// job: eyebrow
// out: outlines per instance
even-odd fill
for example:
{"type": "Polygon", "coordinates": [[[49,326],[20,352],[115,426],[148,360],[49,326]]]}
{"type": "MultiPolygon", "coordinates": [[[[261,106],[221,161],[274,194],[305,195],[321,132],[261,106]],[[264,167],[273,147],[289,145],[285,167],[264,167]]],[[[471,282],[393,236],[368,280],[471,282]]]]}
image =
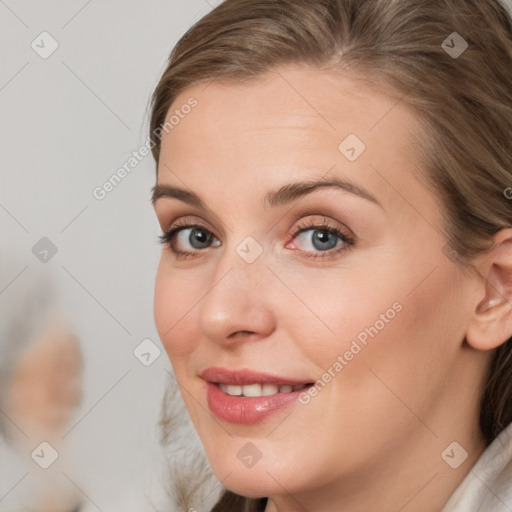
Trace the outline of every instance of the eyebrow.
{"type": "MultiPolygon", "coordinates": [[[[263,199],[262,204],[265,209],[279,207],[292,202],[320,188],[332,187],[341,189],[354,195],[358,196],[374,203],[382,208],[381,203],[365,189],[348,180],[333,177],[316,181],[307,181],[288,184],[283,186],[276,191],[268,192],[263,199]]],[[[152,203],[154,206],[157,200],[164,197],[169,198],[174,198],[203,210],[208,210],[205,204],[199,196],[191,191],[168,185],[157,184],[152,189],[152,203]]]]}

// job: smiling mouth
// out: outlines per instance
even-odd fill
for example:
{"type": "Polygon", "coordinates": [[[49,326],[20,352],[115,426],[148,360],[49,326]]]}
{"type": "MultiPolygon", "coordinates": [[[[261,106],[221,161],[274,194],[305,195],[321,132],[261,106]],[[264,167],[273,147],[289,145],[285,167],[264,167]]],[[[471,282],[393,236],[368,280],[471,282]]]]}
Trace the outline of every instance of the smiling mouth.
{"type": "Polygon", "coordinates": [[[268,383],[259,383],[243,385],[229,385],[217,382],[216,385],[226,394],[232,396],[238,396],[251,398],[252,397],[259,397],[276,395],[276,394],[281,393],[285,394],[290,393],[304,389],[313,385],[313,383],[306,383],[294,385],[279,385],[268,383]]]}

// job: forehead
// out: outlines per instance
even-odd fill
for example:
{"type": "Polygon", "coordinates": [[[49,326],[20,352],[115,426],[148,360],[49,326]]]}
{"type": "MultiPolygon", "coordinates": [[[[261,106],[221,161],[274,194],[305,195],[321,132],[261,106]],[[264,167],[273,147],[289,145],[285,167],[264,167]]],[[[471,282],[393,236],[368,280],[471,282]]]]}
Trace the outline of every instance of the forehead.
{"type": "Polygon", "coordinates": [[[170,107],[166,119],[175,114],[181,114],[168,136],[164,134],[162,146],[179,145],[187,138],[188,146],[206,144],[213,141],[218,152],[227,145],[226,135],[236,136],[236,141],[246,145],[246,151],[263,139],[266,144],[275,136],[279,136],[279,143],[286,143],[288,138],[301,139],[302,145],[312,138],[323,139],[327,136],[330,143],[343,140],[350,132],[355,134],[369,147],[382,132],[392,127],[396,132],[396,137],[386,131],[388,141],[399,145],[401,141],[412,142],[412,135],[417,129],[415,115],[404,103],[341,72],[320,71],[307,66],[292,66],[288,65],[276,69],[255,81],[247,82],[233,81],[221,82],[215,81],[196,84],[181,92],[170,107]],[[197,101],[197,107],[182,109],[192,97],[197,101]]]}
{"type": "Polygon", "coordinates": [[[179,116],[179,121],[169,132],[163,134],[159,170],[159,182],[175,181],[173,174],[167,172],[170,168],[194,187],[243,183],[247,192],[249,184],[270,188],[295,178],[320,176],[331,169],[338,175],[362,184],[371,191],[388,196],[389,200],[396,200],[396,193],[411,194],[411,187],[419,185],[415,174],[417,138],[421,132],[414,112],[398,98],[377,90],[340,72],[325,72],[302,66],[284,66],[253,82],[213,82],[196,84],[183,91],[174,101],[166,117],[179,116]],[[355,147],[356,159],[349,159],[345,150],[355,147]],[[198,102],[194,108],[181,108],[192,100],[198,102]]]}
{"type": "Polygon", "coordinates": [[[291,109],[293,113],[313,116],[321,119],[324,114],[329,113],[324,120],[329,124],[334,120],[336,114],[344,113],[353,117],[370,116],[376,122],[396,104],[395,114],[403,113],[407,109],[405,104],[398,101],[401,95],[398,91],[392,96],[385,92],[381,84],[369,79],[359,79],[357,75],[341,70],[320,70],[307,65],[294,65],[288,64],[274,68],[263,75],[248,81],[240,80],[215,80],[199,83],[187,88],[179,94],[171,106],[171,110],[185,102],[188,97],[193,96],[210,104],[213,113],[215,100],[221,102],[217,105],[221,108],[234,102],[247,106],[262,102],[273,107],[272,111],[260,112],[263,116],[279,112],[287,112],[291,109]]]}

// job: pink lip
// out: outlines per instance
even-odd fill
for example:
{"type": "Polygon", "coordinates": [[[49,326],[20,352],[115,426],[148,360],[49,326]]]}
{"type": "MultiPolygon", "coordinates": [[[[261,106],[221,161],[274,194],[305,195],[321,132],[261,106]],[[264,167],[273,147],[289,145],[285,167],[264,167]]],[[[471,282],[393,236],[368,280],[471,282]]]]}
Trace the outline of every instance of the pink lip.
{"type": "Polygon", "coordinates": [[[210,367],[200,373],[200,377],[207,382],[216,383],[222,383],[228,385],[242,385],[258,383],[266,383],[278,385],[295,385],[311,383],[311,380],[300,380],[283,377],[265,373],[257,372],[245,369],[239,370],[231,370],[219,367],[210,367]]]}
{"type": "Polygon", "coordinates": [[[241,385],[259,383],[268,383],[278,385],[296,385],[309,383],[312,381],[299,380],[246,370],[231,370],[213,367],[203,371],[200,375],[206,382],[206,396],[209,408],[219,419],[230,423],[246,425],[256,424],[276,412],[292,405],[297,399],[302,390],[293,391],[289,393],[279,393],[268,396],[254,397],[232,396],[225,393],[219,388],[218,383],[229,385],[241,385]]]}

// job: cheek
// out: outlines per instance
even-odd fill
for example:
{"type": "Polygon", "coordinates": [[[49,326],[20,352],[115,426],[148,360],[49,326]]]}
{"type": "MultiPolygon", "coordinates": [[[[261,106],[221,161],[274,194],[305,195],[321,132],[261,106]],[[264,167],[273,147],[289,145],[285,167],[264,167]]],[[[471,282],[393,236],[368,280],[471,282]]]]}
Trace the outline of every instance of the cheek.
{"type": "MultiPolygon", "coordinates": [[[[403,269],[402,275],[393,273],[396,277],[387,281],[375,280],[372,287],[363,287],[361,291],[350,290],[350,301],[344,298],[339,301],[338,313],[333,307],[330,318],[325,318],[326,322],[331,324],[336,332],[327,346],[317,337],[319,350],[311,350],[311,355],[324,372],[331,368],[339,378],[333,380],[334,384],[326,394],[330,394],[328,400],[334,403],[344,403],[351,411],[363,407],[378,425],[392,409],[396,409],[397,418],[402,416],[405,422],[409,413],[403,403],[419,413],[428,409],[456,366],[456,361],[465,332],[466,318],[464,299],[464,288],[453,269],[440,262],[434,273],[422,282],[427,272],[403,269]]],[[[363,429],[374,422],[364,421],[356,428],[363,429]]],[[[371,436],[371,427],[367,433],[371,436]]]]}
{"type": "Polygon", "coordinates": [[[163,253],[156,277],[154,292],[154,317],[155,325],[161,341],[176,372],[176,365],[190,354],[195,348],[192,333],[197,326],[190,321],[190,315],[201,296],[196,294],[193,284],[188,282],[185,275],[178,272],[170,272],[165,254],[163,253]]]}
{"type": "MultiPolygon", "coordinates": [[[[340,272],[340,277],[312,275],[314,287],[302,288],[301,299],[308,309],[300,305],[281,307],[279,316],[283,318],[290,331],[285,338],[292,339],[317,372],[316,377],[332,381],[332,374],[346,376],[339,382],[340,390],[349,382],[360,388],[366,398],[371,401],[371,393],[366,392],[384,384],[378,381],[379,376],[400,392],[409,395],[408,387],[417,393],[410,398],[422,400],[429,389],[433,389],[449,371],[465,333],[464,290],[459,276],[449,263],[433,254],[423,263],[420,256],[409,266],[403,264],[403,258],[397,257],[390,261],[382,261],[371,270],[359,271],[355,268],[350,271],[340,272]]],[[[301,289],[296,277],[290,287],[295,290],[301,289]]],[[[335,384],[331,392],[337,394],[335,384]]]]}
{"type": "Polygon", "coordinates": [[[276,314],[289,331],[282,338],[286,340],[293,340],[297,349],[302,350],[306,358],[313,363],[319,372],[324,372],[336,361],[338,356],[352,349],[346,356],[352,361],[356,352],[360,354],[370,346],[370,341],[378,337],[383,338],[391,325],[400,322],[400,318],[403,314],[403,295],[400,291],[400,284],[386,279],[379,279],[375,272],[365,268],[363,272],[352,266],[338,272],[331,270],[319,273],[318,269],[280,275],[297,297],[283,296],[276,314]],[[310,282],[309,286],[303,285],[310,282]]]}

